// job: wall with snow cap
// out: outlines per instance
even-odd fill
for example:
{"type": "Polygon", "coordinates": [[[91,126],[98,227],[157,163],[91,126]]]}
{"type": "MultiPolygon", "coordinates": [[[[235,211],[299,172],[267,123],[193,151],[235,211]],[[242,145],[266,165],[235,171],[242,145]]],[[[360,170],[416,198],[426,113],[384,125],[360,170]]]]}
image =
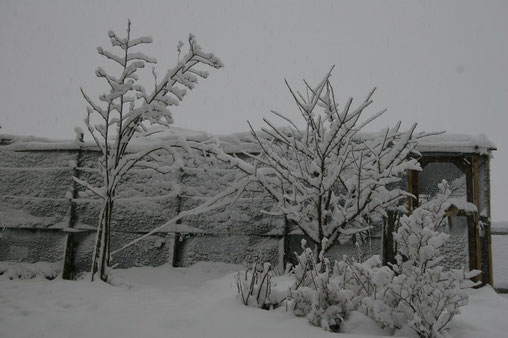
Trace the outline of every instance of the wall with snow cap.
{"type": "MultiPolygon", "coordinates": [[[[72,174],[93,184],[100,180],[95,164],[99,155],[90,145],[80,146],[73,141],[57,142],[33,138],[11,143],[2,141],[0,137],[0,155],[0,230],[0,260],[35,261],[62,261],[66,240],[69,235],[73,244],[73,265],[77,273],[89,269],[97,221],[101,204],[95,196],[82,196],[83,188],[73,182],[72,174]]],[[[180,236],[176,247],[177,258],[174,257],[175,239],[174,231],[167,229],[148,237],[113,257],[113,263],[120,267],[143,265],[158,265],[174,261],[177,265],[186,266],[202,260],[242,263],[260,259],[278,264],[282,256],[285,225],[283,217],[260,212],[271,209],[272,202],[259,191],[249,190],[232,206],[207,213],[183,218],[179,226],[195,228],[194,233],[180,236]]],[[[112,236],[113,251],[166,222],[181,211],[197,206],[205,199],[221,191],[235,180],[236,170],[222,165],[205,171],[194,167],[183,167],[181,171],[163,174],[139,170],[132,171],[119,188],[113,215],[112,236]]],[[[419,175],[420,193],[432,195],[438,182],[445,177],[456,189],[456,197],[465,197],[465,181],[461,173],[454,165],[444,164],[430,165],[419,175]]],[[[434,135],[419,150],[439,151],[439,142],[448,148],[442,151],[469,150],[479,154],[490,151],[494,147],[486,138],[450,137],[442,139],[434,135]]],[[[449,230],[451,237],[445,254],[447,267],[467,266],[467,228],[459,223],[449,230]]],[[[366,258],[372,254],[382,254],[381,235],[376,232],[373,237],[357,245],[350,240],[330,249],[329,255],[339,259],[344,255],[366,258]]],[[[229,152],[256,150],[245,133],[219,137],[225,150],[229,152]]],[[[480,156],[481,211],[486,214],[488,209],[489,187],[489,156],[480,156]]],[[[211,136],[198,133],[192,137],[200,140],[211,136]]],[[[292,247],[299,247],[299,237],[295,236],[292,247]]],[[[161,135],[158,142],[173,136],[161,135]]],[[[143,141],[134,146],[143,147],[143,141]]],[[[400,183],[406,185],[406,179],[400,183]]]]}
{"type": "MultiPolygon", "coordinates": [[[[95,235],[93,230],[97,223],[100,207],[100,201],[94,197],[72,198],[75,192],[83,190],[71,180],[73,175],[95,182],[99,179],[95,166],[98,153],[67,149],[62,151],[52,150],[20,151],[0,150],[0,230],[0,260],[19,261],[59,261],[63,259],[67,235],[71,235],[74,246],[73,263],[77,273],[89,268],[95,235]]],[[[143,172],[134,172],[127,178],[120,190],[119,199],[116,203],[112,229],[113,250],[123,245],[165,222],[176,214],[176,196],[166,197],[169,178],[161,177],[143,172]]],[[[170,254],[168,233],[151,236],[128,249],[116,259],[119,266],[146,265],[158,265],[166,263],[170,254]]]]}
{"type": "MultiPolygon", "coordinates": [[[[74,248],[72,263],[76,273],[89,269],[95,234],[94,230],[100,213],[101,203],[98,198],[92,195],[83,196],[84,189],[72,181],[74,175],[95,185],[101,180],[95,166],[99,152],[75,149],[55,150],[43,150],[44,146],[38,143],[36,151],[21,147],[13,150],[0,149],[0,227],[3,231],[0,240],[0,260],[27,261],[59,261],[63,259],[66,240],[69,235],[74,248]]],[[[164,174],[143,170],[134,170],[127,175],[119,188],[112,218],[112,251],[165,223],[180,211],[195,207],[207,198],[219,192],[235,179],[236,171],[226,167],[206,171],[194,168],[184,168],[180,171],[164,174]]],[[[201,260],[220,261],[235,263],[250,262],[258,258],[278,264],[280,242],[284,229],[283,217],[261,214],[260,209],[270,209],[270,201],[262,197],[258,191],[249,191],[233,205],[201,215],[183,218],[181,224],[197,229],[199,235],[180,236],[175,264],[186,266],[201,260]]],[[[175,235],[168,230],[163,230],[116,254],[112,263],[118,267],[145,265],[158,265],[173,261],[175,235]]]]}

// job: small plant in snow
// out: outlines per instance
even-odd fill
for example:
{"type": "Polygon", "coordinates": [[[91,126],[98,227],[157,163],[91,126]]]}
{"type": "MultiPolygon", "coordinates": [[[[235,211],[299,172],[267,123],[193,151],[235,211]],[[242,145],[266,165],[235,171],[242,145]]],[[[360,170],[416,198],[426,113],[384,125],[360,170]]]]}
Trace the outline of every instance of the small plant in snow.
{"type": "Polygon", "coordinates": [[[330,269],[330,263],[327,258],[322,258],[317,263],[310,249],[306,247],[305,252],[298,256],[299,263],[293,270],[295,280],[296,289],[291,291],[291,302],[294,313],[298,316],[305,316],[312,325],[320,326],[327,331],[339,331],[341,322],[347,319],[351,311],[359,311],[374,319],[384,327],[393,327],[391,316],[394,303],[389,301],[390,295],[385,295],[395,273],[388,266],[381,266],[380,256],[374,256],[362,263],[349,261],[345,258],[340,261],[334,261],[333,269],[330,269]]]}
{"type": "Polygon", "coordinates": [[[296,316],[305,316],[311,324],[319,326],[328,331],[337,332],[340,328],[340,324],[349,314],[353,307],[352,299],[354,295],[351,291],[344,288],[345,284],[339,269],[337,267],[332,271],[329,260],[323,256],[324,250],[320,251],[320,259],[316,260],[311,249],[306,247],[306,243],[302,239],[302,246],[303,250],[302,254],[298,255],[298,264],[293,268],[293,273],[296,280],[295,285],[295,289],[290,291],[289,301],[296,316]]]}
{"type": "Polygon", "coordinates": [[[263,263],[257,262],[253,264],[252,268],[245,271],[239,271],[236,276],[236,280],[238,292],[244,305],[255,305],[260,308],[266,309],[270,309],[272,305],[270,298],[272,285],[271,279],[272,279],[274,272],[270,263],[263,263]]]}
{"type": "MultiPolygon", "coordinates": [[[[188,38],[188,52],[183,55],[174,68],[168,70],[160,79],[152,68],[154,80],[153,88],[147,92],[139,82],[138,71],[147,65],[157,63],[155,59],[135,50],[139,46],[152,43],[152,37],[131,38],[131,24],[129,20],[126,37],[121,37],[112,31],[108,32],[113,48],[117,47],[121,53],[116,54],[100,47],[97,50],[99,54],[120,67],[118,74],[113,75],[100,67],[96,70],[96,75],[107,83],[109,90],[99,96],[99,101],[94,101],[82,90],[83,96],[88,104],[87,110],[86,125],[102,155],[97,164],[102,177],[101,186],[93,186],[85,181],[73,178],[79,183],[86,187],[89,192],[99,197],[103,202],[100,215],[92,261],[92,281],[97,271],[102,280],[107,280],[107,272],[111,255],[110,248],[111,222],[117,187],[130,169],[137,167],[161,170],[156,163],[161,159],[158,155],[162,150],[174,158],[177,157],[176,148],[191,149],[187,144],[163,145],[159,144],[153,147],[149,147],[138,152],[129,152],[128,147],[133,138],[147,136],[155,132],[150,125],[168,126],[174,122],[169,106],[177,106],[187,93],[185,88],[193,89],[199,77],[206,78],[208,73],[197,68],[198,65],[205,65],[217,69],[222,67],[221,61],[212,54],[203,52],[192,34],[188,38]],[[153,161],[146,161],[149,157],[153,161]]],[[[178,53],[180,57],[184,45],[181,41],[178,45],[178,53]]]]}

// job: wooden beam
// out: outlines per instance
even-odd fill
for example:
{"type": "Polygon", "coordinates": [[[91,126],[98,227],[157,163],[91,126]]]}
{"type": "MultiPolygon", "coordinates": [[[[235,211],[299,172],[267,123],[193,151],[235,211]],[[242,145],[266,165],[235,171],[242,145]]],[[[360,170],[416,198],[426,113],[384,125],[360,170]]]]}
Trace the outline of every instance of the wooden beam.
{"type": "Polygon", "coordinates": [[[408,197],[408,210],[410,214],[411,214],[413,210],[417,208],[419,204],[419,199],[418,178],[418,171],[414,170],[408,170],[408,192],[414,195],[416,197],[414,198],[408,197]]]}
{"type": "Polygon", "coordinates": [[[63,260],[62,279],[67,280],[72,280],[74,276],[73,261],[74,246],[73,237],[72,233],[68,232],[65,234],[64,247],[64,256],[63,260]]]}
{"type": "MultiPolygon", "coordinates": [[[[478,234],[477,229],[475,225],[476,221],[476,216],[470,215],[472,216],[467,216],[468,232],[468,248],[469,266],[469,270],[481,270],[481,265],[479,264],[477,252],[477,240],[478,234]]],[[[473,169],[466,171],[466,197],[468,202],[474,203],[474,188],[473,169]]],[[[481,281],[481,275],[473,280],[481,281]]]]}
{"type": "Polygon", "coordinates": [[[396,216],[397,216],[396,212],[390,209],[387,213],[387,217],[385,221],[382,240],[383,240],[383,265],[387,265],[387,263],[395,263],[395,252],[394,247],[393,234],[395,227],[396,216]]]}
{"type": "Polygon", "coordinates": [[[489,276],[489,283],[493,288],[494,286],[493,261],[492,256],[492,246],[491,229],[492,225],[491,216],[491,202],[490,198],[491,194],[490,171],[490,155],[483,155],[483,163],[484,169],[487,173],[489,175],[486,184],[487,196],[486,205],[488,221],[488,227],[487,225],[485,236],[487,236],[487,248],[489,276]]]}
{"type": "MultiPolygon", "coordinates": [[[[478,211],[475,216],[474,222],[474,226],[476,246],[476,251],[477,269],[483,271],[482,266],[482,259],[481,242],[479,234],[479,223],[481,210],[480,199],[479,169],[479,162],[478,155],[473,155],[473,169],[472,167],[473,174],[473,202],[476,206],[478,211]]],[[[483,282],[483,277],[481,274],[478,279],[483,282]]]]}
{"type": "Polygon", "coordinates": [[[468,234],[468,248],[469,266],[469,270],[478,270],[477,260],[476,249],[476,240],[474,236],[474,216],[467,216],[468,234]]]}
{"type": "MultiPolygon", "coordinates": [[[[289,263],[291,263],[291,254],[289,244],[290,222],[285,214],[284,219],[284,233],[283,237],[282,254],[282,261],[283,267],[282,271],[286,271],[285,270],[289,263]]],[[[279,256],[280,258],[281,254],[279,251],[279,256]]]]}
{"type": "MultiPolygon", "coordinates": [[[[172,253],[172,263],[171,261],[173,267],[179,267],[180,263],[180,254],[182,247],[182,243],[183,238],[179,232],[175,232],[172,237],[173,238],[172,253]]],[[[180,214],[182,210],[182,198],[180,194],[178,194],[177,199],[177,210],[176,215],[180,214]]],[[[181,167],[180,170],[178,181],[179,184],[183,185],[183,181],[185,176],[185,173],[181,167]]],[[[176,224],[181,224],[182,221],[181,218],[176,221],[176,224]]]]}
{"type": "MultiPolygon", "coordinates": [[[[492,224],[489,221],[489,223],[485,231],[485,236],[487,236],[487,246],[488,264],[489,278],[488,282],[493,288],[494,286],[494,279],[493,268],[492,249],[491,228],[492,224]]],[[[489,215],[489,220],[490,220],[490,216],[489,215]]]]}

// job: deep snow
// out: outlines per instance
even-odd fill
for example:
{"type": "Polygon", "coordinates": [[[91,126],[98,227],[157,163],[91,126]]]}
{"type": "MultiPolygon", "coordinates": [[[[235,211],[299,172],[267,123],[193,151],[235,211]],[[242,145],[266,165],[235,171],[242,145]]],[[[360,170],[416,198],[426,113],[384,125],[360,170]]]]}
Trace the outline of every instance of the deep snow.
{"type": "MultiPolygon", "coordinates": [[[[372,321],[358,313],[354,313],[344,326],[344,330],[353,334],[338,335],[326,332],[319,328],[310,326],[305,319],[296,317],[283,309],[268,311],[243,306],[236,296],[236,287],[232,273],[241,267],[220,263],[199,263],[189,268],[173,268],[167,265],[156,268],[144,267],[114,271],[113,286],[100,282],[91,283],[86,280],[74,281],[36,279],[26,280],[0,280],[0,337],[49,337],[53,338],[66,337],[76,338],[105,337],[137,338],[142,337],[278,337],[359,337],[382,336],[383,332],[372,321]]],[[[506,318],[508,311],[508,298],[497,295],[490,287],[471,291],[470,302],[451,324],[450,337],[503,337],[508,329],[506,318]]]]}
{"type": "Polygon", "coordinates": [[[493,258],[494,278],[494,286],[497,288],[508,288],[508,235],[492,235],[492,246],[493,250],[492,254],[493,258]]]}

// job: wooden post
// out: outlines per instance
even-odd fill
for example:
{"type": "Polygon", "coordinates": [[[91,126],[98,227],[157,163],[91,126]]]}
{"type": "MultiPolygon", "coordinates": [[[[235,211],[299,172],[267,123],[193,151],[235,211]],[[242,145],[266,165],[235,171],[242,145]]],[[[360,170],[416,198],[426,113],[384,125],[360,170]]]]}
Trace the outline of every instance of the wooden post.
{"type": "MultiPolygon", "coordinates": [[[[476,215],[472,216],[467,216],[468,232],[468,246],[469,266],[469,270],[481,270],[481,258],[479,261],[478,249],[479,241],[477,224],[476,220],[477,216],[476,215]]],[[[474,165],[473,168],[469,168],[466,172],[466,187],[467,201],[476,205],[475,200],[476,202],[474,188],[475,182],[474,175],[475,177],[474,165]]],[[[481,281],[483,276],[479,275],[473,280],[477,281],[481,281]]]]}
{"type": "MultiPolygon", "coordinates": [[[[478,270],[479,268],[477,260],[476,248],[477,250],[476,244],[477,244],[475,236],[475,216],[468,215],[467,217],[468,233],[468,248],[469,266],[469,270],[478,270]]],[[[480,277],[476,279],[481,279],[481,274],[480,277]]]]}
{"type": "Polygon", "coordinates": [[[490,158],[488,154],[483,156],[484,161],[483,165],[484,169],[487,173],[489,178],[486,183],[487,185],[486,189],[487,191],[487,200],[485,201],[487,210],[488,224],[486,228],[485,236],[487,236],[486,240],[487,244],[488,266],[489,275],[489,279],[488,283],[494,288],[493,262],[492,257],[492,249],[491,226],[492,226],[491,219],[491,203],[490,198],[491,194],[490,183],[490,158]]]}
{"type": "MultiPolygon", "coordinates": [[[[284,217],[284,232],[283,239],[282,252],[282,263],[283,267],[282,271],[285,271],[286,266],[290,263],[291,263],[291,255],[289,245],[289,231],[290,233],[289,225],[289,221],[286,215],[284,217]]],[[[280,258],[281,254],[279,254],[280,258]]]]}
{"type": "Polygon", "coordinates": [[[387,216],[384,227],[383,232],[383,265],[387,265],[387,263],[393,263],[395,262],[393,234],[396,216],[396,212],[392,210],[387,212],[387,216]]]}
{"type": "Polygon", "coordinates": [[[62,279],[68,280],[72,280],[73,278],[73,256],[74,246],[72,233],[68,232],[67,232],[65,236],[65,241],[63,265],[62,274],[62,279]]]}
{"type": "MultiPolygon", "coordinates": [[[[486,191],[486,197],[485,201],[480,199],[483,205],[482,211],[486,211],[486,215],[480,215],[480,222],[484,225],[483,230],[483,237],[481,238],[482,244],[482,263],[486,265],[483,270],[485,271],[488,278],[484,279],[483,282],[494,286],[494,276],[493,271],[492,250],[491,225],[490,183],[490,176],[489,155],[478,156],[478,160],[483,162],[478,164],[478,168],[482,164],[484,172],[488,175],[489,179],[484,182],[486,186],[482,188],[486,191]]],[[[478,169],[479,180],[481,176],[480,174],[482,172],[478,169]]]]}
{"type": "Polygon", "coordinates": [[[178,267],[179,265],[179,259],[180,243],[181,239],[180,234],[175,232],[173,235],[173,246],[172,265],[174,267],[178,267]]]}
{"type": "MultiPolygon", "coordinates": [[[[477,269],[482,270],[482,253],[480,236],[479,231],[479,223],[481,210],[480,197],[479,169],[479,162],[478,155],[473,155],[473,202],[476,206],[478,211],[475,215],[474,224],[475,235],[476,249],[476,253],[477,269]]],[[[485,282],[483,274],[479,276],[479,281],[485,282]]]]}
{"type": "Polygon", "coordinates": [[[413,210],[417,208],[419,204],[419,200],[418,179],[418,171],[412,170],[408,170],[408,192],[414,195],[416,197],[414,198],[409,197],[408,200],[408,210],[410,214],[411,214],[413,210]]]}
{"type": "MultiPolygon", "coordinates": [[[[181,248],[181,244],[182,238],[180,233],[176,232],[173,235],[172,263],[171,261],[173,267],[178,267],[180,258],[179,255],[181,248]]],[[[178,194],[177,199],[177,215],[181,213],[182,209],[182,198],[180,194],[178,194]]],[[[184,176],[184,172],[182,168],[180,168],[179,183],[182,184],[184,176]]],[[[181,224],[181,219],[176,220],[176,224],[181,224]]]]}
{"type": "Polygon", "coordinates": [[[493,288],[494,286],[493,263],[492,256],[492,245],[491,232],[491,228],[492,224],[490,222],[490,216],[489,218],[489,223],[485,230],[485,236],[487,236],[487,241],[486,239],[487,245],[488,264],[489,278],[488,282],[493,288]]]}

